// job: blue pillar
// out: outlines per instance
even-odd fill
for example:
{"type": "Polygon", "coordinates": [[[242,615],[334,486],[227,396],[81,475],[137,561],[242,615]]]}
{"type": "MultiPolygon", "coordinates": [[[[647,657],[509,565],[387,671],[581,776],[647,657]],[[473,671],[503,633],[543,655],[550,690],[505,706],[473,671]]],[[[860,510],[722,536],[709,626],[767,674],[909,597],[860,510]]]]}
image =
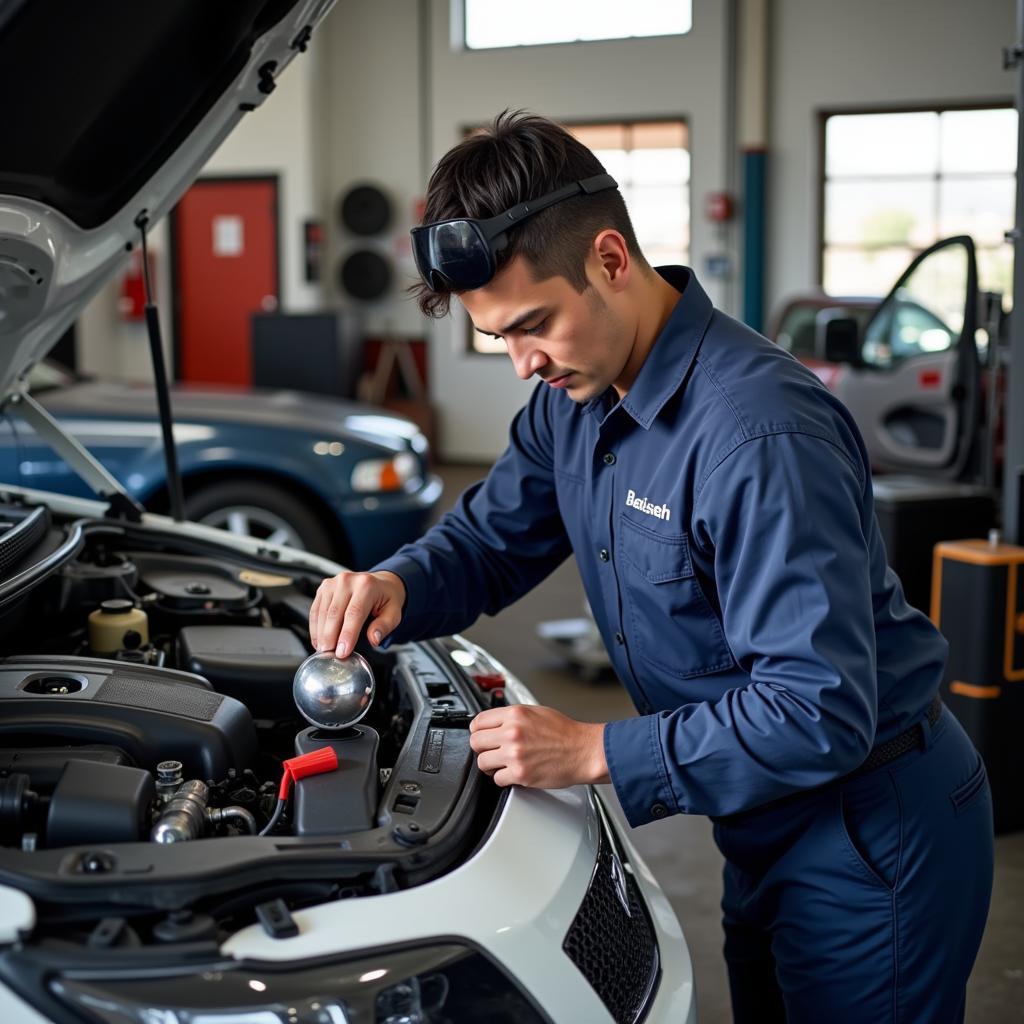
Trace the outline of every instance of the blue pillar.
{"type": "Polygon", "coordinates": [[[761,331],[764,324],[765,280],[766,179],[767,151],[761,147],[744,150],[742,157],[743,260],[742,267],[743,321],[756,330],[761,331]]]}

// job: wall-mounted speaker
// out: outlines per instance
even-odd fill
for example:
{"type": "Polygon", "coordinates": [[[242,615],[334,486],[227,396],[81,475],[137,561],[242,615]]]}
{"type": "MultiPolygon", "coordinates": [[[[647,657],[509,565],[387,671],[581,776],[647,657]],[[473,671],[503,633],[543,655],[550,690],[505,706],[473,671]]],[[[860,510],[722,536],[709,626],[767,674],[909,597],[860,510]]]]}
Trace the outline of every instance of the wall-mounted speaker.
{"type": "Polygon", "coordinates": [[[387,292],[391,285],[393,274],[390,262],[374,250],[362,249],[353,252],[342,260],[339,270],[339,282],[342,290],[354,298],[365,301],[379,299],[387,292]]]}
{"type": "Polygon", "coordinates": [[[361,236],[368,236],[380,233],[389,227],[392,217],[392,207],[387,195],[376,186],[369,184],[361,184],[351,188],[344,193],[339,204],[339,215],[342,226],[352,233],[361,236]]]}
{"type": "MultiPolygon", "coordinates": [[[[371,243],[361,242],[357,248],[344,254],[337,267],[337,283],[343,293],[359,301],[373,301],[383,298],[391,288],[394,274],[387,248],[387,238],[376,238],[371,243]]],[[[388,229],[392,221],[392,204],[388,197],[378,186],[368,183],[360,183],[349,188],[341,195],[338,205],[338,218],[342,227],[347,233],[369,240],[369,236],[379,236],[388,229]]]]}

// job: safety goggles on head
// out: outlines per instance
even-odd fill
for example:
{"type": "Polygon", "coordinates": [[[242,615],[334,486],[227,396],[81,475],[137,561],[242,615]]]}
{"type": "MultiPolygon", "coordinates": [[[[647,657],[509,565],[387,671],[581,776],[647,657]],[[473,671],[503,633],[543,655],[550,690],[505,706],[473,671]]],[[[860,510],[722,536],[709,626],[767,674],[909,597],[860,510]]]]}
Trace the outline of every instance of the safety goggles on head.
{"type": "Polygon", "coordinates": [[[618,187],[610,174],[599,174],[564,186],[539,198],[522,202],[488,219],[460,218],[441,221],[412,229],[412,247],[417,269],[430,290],[466,291],[481,287],[494,277],[498,256],[507,244],[507,232],[529,217],[562,201],[582,194],[588,195],[618,187]]]}

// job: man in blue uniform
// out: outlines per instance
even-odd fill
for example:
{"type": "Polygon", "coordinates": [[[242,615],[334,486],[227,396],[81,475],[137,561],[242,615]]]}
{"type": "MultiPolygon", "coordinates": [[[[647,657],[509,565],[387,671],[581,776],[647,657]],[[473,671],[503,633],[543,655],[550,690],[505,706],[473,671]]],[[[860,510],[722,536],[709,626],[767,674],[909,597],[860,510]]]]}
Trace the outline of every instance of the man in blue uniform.
{"type": "Polygon", "coordinates": [[[610,780],[633,827],[674,813],[708,814],[724,859],[724,944],[736,1020],[935,1023],[963,1019],[965,987],[985,926],[992,874],[991,800],[983,764],[961,728],[937,698],[947,645],[925,616],[909,606],[886,559],[873,508],[869,462],[856,427],[844,407],[788,354],[714,308],[690,269],[646,265],[620,195],[595,156],[552,122],[530,115],[506,114],[444,156],[429,182],[424,226],[413,230],[423,312],[442,316],[456,294],[479,330],[504,340],[518,376],[541,381],[511,427],[509,447],[492,469],[427,535],[366,574],[343,573],[321,584],[310,615],[310,635],[317,648],[351,652],[363,626],[374,645],[449,634],[514,602],[574,552],[601,635],[640,716],[603,725],[575,721],[548,707],[518,706],[484,711],[473,722],[477,764],[498,783],[548,788],[610,780]]]}

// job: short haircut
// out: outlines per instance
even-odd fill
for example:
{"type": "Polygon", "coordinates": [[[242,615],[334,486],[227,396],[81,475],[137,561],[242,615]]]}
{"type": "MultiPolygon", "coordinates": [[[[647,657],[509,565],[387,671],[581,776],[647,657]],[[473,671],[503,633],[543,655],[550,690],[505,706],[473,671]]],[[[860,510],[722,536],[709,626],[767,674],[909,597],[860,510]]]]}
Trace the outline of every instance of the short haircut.
{"type": "MultiPolygon", "coordinates": [[[[573,182],[606,172],[597,156],[562,127],[544,117],[526,112],[505,110],[493,122],[452,148],[438,163],[428,183],[423,224],[462,217],[490,218],[517,204],[541,196],[573,182]]],[[[612,228],[623,234],[630,254],[646,268],[622,195],[617,188],[590,195],[578,195],[544,210],[508,232],[508,244],[497,259],[496,274],[519,254],[529,262],[536,280],[564,276],[579,293],[588,286],[584,264],[592,241],[601,230],[612,228]]],[[[423,314],[437,319],[449,313],[451,290],[433,291],[422,281],[411,289],[423,314]]]]}

